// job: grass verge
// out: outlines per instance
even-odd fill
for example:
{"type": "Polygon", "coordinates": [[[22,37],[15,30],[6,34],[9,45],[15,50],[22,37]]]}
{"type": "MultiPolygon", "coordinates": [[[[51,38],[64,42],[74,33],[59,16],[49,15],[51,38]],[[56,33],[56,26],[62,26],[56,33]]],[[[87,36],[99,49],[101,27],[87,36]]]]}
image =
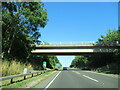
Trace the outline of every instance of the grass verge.
{"type": "Polygon", "coordinates": [[[95,72],[101,73],[114,75],[119,76],[120,76],[120,74],[116,73],[111,72],[113,71],[108,71],[96,70],[95,72]]]}
{"type": "MultiPolygon", "coordinates": [[[[118,76],[120,76],[120,72],[119,74],[113,71],[107,70],[109,71],[99,70],[87,70],[86,68],[86,71],[91,71],[99,73],[108,74],[118,76]]],[[[70,68],[73,69],[81,70],[83,69],[77,68],[70,68]]]]}

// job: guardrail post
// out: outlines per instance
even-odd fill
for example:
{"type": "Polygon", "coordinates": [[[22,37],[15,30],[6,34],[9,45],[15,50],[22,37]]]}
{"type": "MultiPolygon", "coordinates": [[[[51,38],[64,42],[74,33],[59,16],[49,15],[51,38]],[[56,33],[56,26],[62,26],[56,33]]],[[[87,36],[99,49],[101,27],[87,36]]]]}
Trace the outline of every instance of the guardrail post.
{"type": "Polygon", "coordinates": [[[26,78],[26,74],[24,77],[24,81],[26,78]]]}
{"type": "Polygon", "coordinates": [[[13,78],[11,78],[10,83],[13,83],[13,78]]]}
{"type": "Polygon", "coordinates": [[[33,78],[33,73],[32,76],[33,78]]]}

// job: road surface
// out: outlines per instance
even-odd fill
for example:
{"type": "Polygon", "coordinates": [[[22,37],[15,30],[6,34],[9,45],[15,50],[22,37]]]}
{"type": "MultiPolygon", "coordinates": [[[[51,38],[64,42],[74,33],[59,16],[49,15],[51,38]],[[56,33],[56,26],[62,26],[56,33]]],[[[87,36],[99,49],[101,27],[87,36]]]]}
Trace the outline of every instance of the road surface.
{"type": "Polygon", "coordinates": [[[114,88],[118,88],[118,76],[109,75],[105,74],[95,73],[97,72],[87,71],[80,70],[68,69],[70,70],[65,70],[57,71],[57,73],[56,73],[40,83],[35,86],[34,88],[47,88],[45,89],[43,90],[48,90],[46,89],[50,90],[48,88],[112,88],[109,90],[117,90],[115,89],[111,89],[114,88]]]}

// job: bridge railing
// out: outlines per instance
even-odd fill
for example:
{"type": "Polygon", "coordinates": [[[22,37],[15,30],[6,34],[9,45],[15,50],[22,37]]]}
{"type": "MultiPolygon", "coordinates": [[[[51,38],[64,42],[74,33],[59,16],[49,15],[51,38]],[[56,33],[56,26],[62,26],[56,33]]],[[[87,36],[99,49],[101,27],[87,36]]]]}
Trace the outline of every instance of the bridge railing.
{"type": "Polygon", "coordinates": [[[93,41],[83,41],[79,42],[46,42],[48,43],[44,42],[46,43],[42,42],[41,45],[92,45],[105,46],[103,45],[111,46],[115,46],[120,45],[120,42],[118,41],[111,41],[113,42],[109,41],[104,41],[100,42],[99,40],[99,42],[93,41]]]}
{"type": "Polygon", "coordinates": [[[51,45],[77,45],[82,44],[80,45],[89,44],[96,44],[96,42],[94,41],[86,41],[76,42],[72,41],[74,42],[50,42],[44,43],[43,41],[42,45],[48,45],[46,44],[51,45]]]}
{"type": "Polygon", "coordinates": [[[120,46],[120,42],[118,41],[100,41],[102,42],[98,41],[100,42],[96,42],[96,45],[101,46],[120,46]]]}

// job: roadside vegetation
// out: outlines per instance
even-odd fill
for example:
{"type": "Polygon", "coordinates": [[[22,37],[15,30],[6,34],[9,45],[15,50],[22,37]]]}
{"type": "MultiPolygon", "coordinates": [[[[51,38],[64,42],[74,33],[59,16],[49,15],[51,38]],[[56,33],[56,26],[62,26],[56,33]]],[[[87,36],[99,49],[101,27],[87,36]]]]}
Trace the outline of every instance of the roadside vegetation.
{"type": "MultiPolygon", "coordinates": [[[[116,74],[120,74],[120,67],[119,69],[120,63],[120,49],[116,51],[115,50],[113,54],[102,54],[101,56],[101,54],[81,56],[76,56],[75,59],[74,58],[71,64],[70,67],[73,67],[78,68],[84,70],[91,70],[104,73],[116,74]]],[[[106,36],[101,35],[101,38],[99,38],[96,45],[108,46],[110,45],[114,46],[118,44],[120,44],[120,26],[118,30],[108,30],[108,33],[107,31],[106,36]]]]}
{"type": "Polygon", "coordinates": [[[9,76],[7,75],[11,76],[9,75],[23,74],[24,67],[25,68],[29,68],[31,72],[32,70],[33,72],[33,68],[31,64],[27,62],[26,64],[21,62],[16,61],[14,60],[10,62],[11,61],[4,60],[2,63],[2,76],[9,76]]]}
{"type": "Polygon", "coordinates": [[[47,68],[53,69],[58,62],[61,65],[59,61],[56,56],[47,56],[35,55],[31,54],[31,51],[35,49],[35,45],[37,44],[41,44],[40,38],[41,36],[40,30],[46,26],[48,21],[47,12],[47,11],[44,7],[44,3],[40,2],[2,2],[2,21],[0,21],[0,23],[2,26],[2,52],[0,55],[2,58],[2,77],[12,75],[19,74],[23,73],[24,68],[28,68],[34,71],[35,70],[40,70],[44,69],[43,66],[43,62],[46,61],[47,63],[47,68]]]}

